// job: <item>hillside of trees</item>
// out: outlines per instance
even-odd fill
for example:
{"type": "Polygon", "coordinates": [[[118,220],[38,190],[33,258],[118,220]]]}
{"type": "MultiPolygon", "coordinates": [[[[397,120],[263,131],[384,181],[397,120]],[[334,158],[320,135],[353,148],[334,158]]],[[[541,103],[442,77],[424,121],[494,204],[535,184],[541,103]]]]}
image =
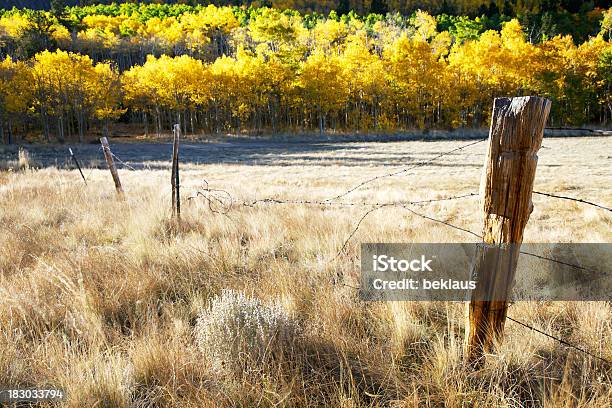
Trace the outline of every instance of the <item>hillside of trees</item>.
{"type": "Polygon", "coordinates": [[[408,15],[421,10],[433,15],[446,14],[456,16],[480,17],[485,16],[495,19],[506,19],[517,18],[527,32],[537,35],[543,34],[550,37],[559,34],[569,34],[579,41],[583,41],[590,35],[594,35],[598,32],[597,21],[601,15],[597,10],[610,8],[610,0],[575,1],[571,0],[394,0],[262,0],[255,1],[243,0],[140,0],[27,0],[6,0],[1,4],[6,10],[13,7],[46,10],[68,6],[83,6],[99,4],[124,3],[153,4],[179,4],[192,6],[213,4],[217,6],[270,7],[282,10],[291,9],[304,13],[328,15],[332,10],[341,15],[352,11],[359,15],[397,13],[408,15]]]}
{"type": "Polygon", "coordinates": [[[612,122],[612,10],[592,9],[591,33],[582,40],[568,34],[552,34],[546,30],[535,31],[506,15],[468,17],[419,11],[406,15],[396,13],[360,15],[356,13],[303,14],[294,10],[279,10],[273,8],[130,4],[56,8],[46,11],[12,9],[0,11],[0,139],[6,143],[21,139],[57,141],[84,140],[92,128],[104,130],[113,121],[141,126],[143,133],[161,132],[177,121],[190,133],[309,131],[390,131],[487,125],[493,97],[532,94],[553,99],[552,125],[580,125],[592,123],[607,126],[612,122]]]}
{"type": "Polygon", "coordinates": [[[461,14],[474,16],[497,10],[507,13],[536,12],[555,11],[561,9],[574,13],[591,10],[598,7],[602,8],[609,7],[609,0],[594,0],[588,1],[578,0],[442,0],[305,0],[166,0],[5,0],[2,3],[3,7],[9,9],[13,7],[45,10],[49,10],[53,4],[61,3],[65,6],[84,6],[98,4],[125,3],[158,4],[214,5],[219,6],[240,6],[271,7],[281,9],[294,9],[305,12],[318,12],[326,14],[333,10],[347,12],[351,10],[362,13],[380,13],[393,12],[410,13],[420,9],[432,13],[438,13],[461,14]]]}

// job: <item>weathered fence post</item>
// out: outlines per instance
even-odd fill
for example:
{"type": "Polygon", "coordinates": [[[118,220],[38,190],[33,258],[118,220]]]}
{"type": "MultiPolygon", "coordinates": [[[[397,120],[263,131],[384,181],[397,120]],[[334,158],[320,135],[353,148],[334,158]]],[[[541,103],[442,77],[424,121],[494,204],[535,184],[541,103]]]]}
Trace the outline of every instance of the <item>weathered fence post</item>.
{"type": "Polygon", "coordinates": [[[172,186],[172,215],[178,219],[180,219],[180,203],[179,168],[179,146],[180,132],[181,132],[179,124],[175,124],[173,128],[174,138],[173,143],[172,166],[171,184],[172,186]]]}
{"type": "Polygon", "coordinates": [[[481,197],[484,213],[483,242],[476,252],[472,273],[477,280],[476,289],[472,292],[468,310],[468,319],[466,326],[465,356],[468,361],[477,363],[496,341],[502,339],[508,304],[508,297],[513,285],[515,269],[523,236],[523,232],[533,208],[531,199],[537,162],[537,154],[542,142],[544,127],[552,104],[545,98],[527,96],[514,98],[496,98],[494,102],[487,155],[481,182],[481,197]]]}
{"type": "Polygon", "coordinates": [[[118,195],[123,198],[124,194],[119,177],[112,155],[108,141],[106,137],[102,137],[100,140],[103,150],[107,165],[111,173],[115,186],[118,195]]]}

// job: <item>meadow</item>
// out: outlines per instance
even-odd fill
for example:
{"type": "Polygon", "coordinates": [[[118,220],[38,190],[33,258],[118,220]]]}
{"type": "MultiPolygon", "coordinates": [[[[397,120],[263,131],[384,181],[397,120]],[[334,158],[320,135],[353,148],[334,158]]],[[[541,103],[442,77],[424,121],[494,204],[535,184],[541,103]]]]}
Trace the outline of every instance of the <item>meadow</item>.
{"type": "MultiPolygon", "coordinates": [[[[458,302],[365,302],[359,299],[359,242],[473,242],[475,237],[397,207],[381,208],[368,215],[342,251],[343,245],[368,207],[360,206],[254,203],[249,206],[236,204],[271,197],[287,200],[322,200],[339,195],[361,181],[434,158],[438,154],[470,143],[465,141],[408,141],[383,143],[323,143],[318,148],[252,149],[234,156],[207,155],[181,163],[183,208],[180,223],[170,219],[170,161],[136,163],[139,157],[121,157],[137,169],[119,168],[126,200],[117,198],[107,169],[85,166],[86,186],[76,170],[51,167],[28,168],[28,162],[0,174],[0,385],[14,387],[60,387],[67,392],[61,407],[333,406],[344,407],[410,406],[445,407],[485,406],[490,407],[609,407],[612,403],[612,366],[508,320],[505,339],[477,370],[468,366],[462,360],[465,304],[458,302]],[[198,194],[205,179],[209,187],[226,191],[235,203],[229,209],[198,194]]],[[[545,138],[540,154],[534,189],[586,199],[609,206],[612,200],[610,164],[612,141],[609,137],[545,138]]],[[[397,176],[375,180],[336,201],[345,203],[361,203],[428,200],[477,192],[487,144],[479,143],[397,176]]],[[[510,316],[560,337],[608,360],[612,359],[612,306],[607,302],[519,302],[510,307],[510,316]]],[[[578,202],[533,196],[534,209],[525,232],[525,242],[611,242],[611,213],[578,202]]],[[[475,232],[482,228],[481,210],[476,196],[455,200],[409,205],[411,209],[475,232]]]]}

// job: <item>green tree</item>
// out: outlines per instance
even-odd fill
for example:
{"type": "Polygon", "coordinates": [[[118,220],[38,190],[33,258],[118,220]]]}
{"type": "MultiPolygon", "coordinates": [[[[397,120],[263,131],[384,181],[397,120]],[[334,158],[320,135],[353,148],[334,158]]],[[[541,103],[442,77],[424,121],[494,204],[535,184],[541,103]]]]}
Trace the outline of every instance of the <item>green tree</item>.
{"type": "Polygon", "coordinates": [[[32,11],[29,16],[32,24],[23,31],[21,35],[17,38],[16,42],[17,50],[15,55],[21,59],[29,59],[39,52],[56,48],[57,44],[52,35],[54,31],[53,22],[45,12],[37,11],[32,11]]]}

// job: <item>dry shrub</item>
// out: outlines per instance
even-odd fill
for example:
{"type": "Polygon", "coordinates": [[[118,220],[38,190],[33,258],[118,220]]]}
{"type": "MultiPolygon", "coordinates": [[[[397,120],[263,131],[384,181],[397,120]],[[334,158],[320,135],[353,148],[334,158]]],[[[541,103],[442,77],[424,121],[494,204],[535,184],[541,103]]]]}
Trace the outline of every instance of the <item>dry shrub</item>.
{"type": "Polygon", "coordinates": [[[247,374],[260,373],[264,366],[280,358],[285,353],[292,348],[292,343],[298,332],[298,325],[291,318],[279,302],[265,303],[256,298],[247,296],[243,293],[230,290],[223,290],[221,294],[212,299],[207,309],[200,314],[195,327],[195,334],[198,345],[202,352],[209,358],[214,371],[227,374],[247,374]]]}
{"type": "Polygon", "coordinates": [[[213,298],[196,321],[195,334],[197,345],[207,358],[214,373],[220,374],[224,392],[234,404],[249,406],[262,404],[261,398],[265,397],[270,405],[311,406],[341,406],[355,404],[366,406],[375,406],[386,403],[396,398],[402,383],[394,373],[377,365],[379,356],[372,358],[365,350],[361,353],[351,348],[347,350],[331,341],[321,339],[319,333],[306,334],[302,327],[294,320],[278,301],[267,303],[243,293],[224,289],[221,294],[213,298]]]}
{"type": "Polygon", "coordinates": [[[31,160],[29,152],[25,149],[23,148],[19,148],[18,155],[18,167],[21,169],[26,170],[30,168],[31,166],[31,160]]]}

